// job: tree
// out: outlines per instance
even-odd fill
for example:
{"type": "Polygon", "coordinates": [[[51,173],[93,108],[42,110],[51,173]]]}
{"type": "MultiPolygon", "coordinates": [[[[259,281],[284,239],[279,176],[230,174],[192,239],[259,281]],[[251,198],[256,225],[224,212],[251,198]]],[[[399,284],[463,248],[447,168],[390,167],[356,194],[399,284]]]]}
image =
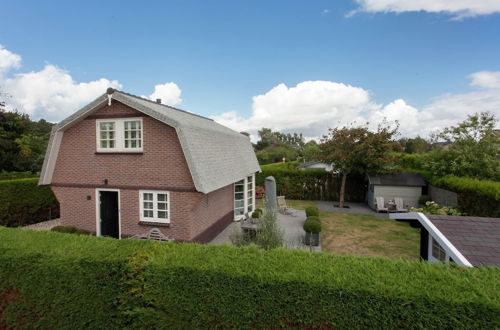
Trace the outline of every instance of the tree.
{"type": "Polygon", "coordinates": [[[424,154],[429,148],[429,145],[427,141],[419,136],[418,136],[414,138],[407,139],[404,147],[404,151],[411,154],[414,153],[424,154]]]}
{"type": "Polygon", "coordinates": [[[303,157],[305,161],[308,161],[316,159],[321,152],[321,150],[316,141],[312,140],[305,144],[305,145],[303,149],[303,157]]]}
{"type": "Polygon", "coordinates": [[[344,199],[347,176],[352,173],[370,174],[382,172],[391,164],[395,162],[395,158],[391,154],[394,143],[392,140],[397,133],[398,127],[392,128],[385,123],[379,125],[375,132],[370,131],[366,125],[357,127],[345,127],[330,129],[328,135],[323,137],[320,145],[321,153],[317,159],[327,163],[334,164],[335,169],[341,173],[342,177],[340,193],[339,207],[344,207],[344,199]]]}
{"type": "Polygon", "coordinates": [[[434,149],[425,155],[422,167],[430,172],[437,177],[449,175],[482,179],[500,180],[500,163],[498,159],[500,139],[495,132],[496,118],[490,113],[485,112],[477,114],[469,115],[467,119],[457,125],[446,128],[436,135],[436,137],[449,143],[448,149],[438,148],[434,149]]]}

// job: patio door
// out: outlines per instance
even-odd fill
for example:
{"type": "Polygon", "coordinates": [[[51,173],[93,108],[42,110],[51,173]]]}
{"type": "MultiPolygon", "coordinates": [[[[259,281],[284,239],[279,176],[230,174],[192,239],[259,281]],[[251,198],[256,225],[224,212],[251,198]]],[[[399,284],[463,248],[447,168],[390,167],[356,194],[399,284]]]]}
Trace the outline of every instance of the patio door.
{"type": "Polygon", "coordinates": [[[234,217],[236,221],[244,219],[247,214],[251,214],[255,209],[255,176],[256,175],[252,174],[239,181],[234,184],[234,217]]]}

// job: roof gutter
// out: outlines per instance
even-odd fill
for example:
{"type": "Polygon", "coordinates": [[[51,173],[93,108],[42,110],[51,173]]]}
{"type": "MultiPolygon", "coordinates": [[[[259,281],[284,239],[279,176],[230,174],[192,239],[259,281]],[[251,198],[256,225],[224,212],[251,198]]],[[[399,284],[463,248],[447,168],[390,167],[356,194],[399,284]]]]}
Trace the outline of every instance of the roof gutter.
{"type": "Polygon", "coordinates": [[[463,266],[474,267],[447,238],[444,234],[440,232],[438,228],[421,212],[411,212],[409,213],[393,213],[389,215],[391,219],[404,220],[418,220],[422,225],[432,236],[448,253],[453,259],[456,263],[463,266]]]}

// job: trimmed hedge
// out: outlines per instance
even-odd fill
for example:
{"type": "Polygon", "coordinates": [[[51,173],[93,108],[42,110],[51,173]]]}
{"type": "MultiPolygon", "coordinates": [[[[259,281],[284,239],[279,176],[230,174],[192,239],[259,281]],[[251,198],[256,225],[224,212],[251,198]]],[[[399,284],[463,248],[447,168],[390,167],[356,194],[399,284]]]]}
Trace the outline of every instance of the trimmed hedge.
{"type": "Polygon", "coordinates": [[[320,233],[322,230],[322,228],[320,220],[317,216],[309,216],[305,221],[303,225],[303,228],[305,232],[316,233],[320,233]]]}
{"type": "Polygon", "coordinates": [[[0,182],[0,225],[12,227],[27,225],[59,217],[59,205],[49,186],[38,186],[38,178],[24,178],[22,179],[4,180],[0,182]]]}
{"type": "MultiPolygon", "coordinates": [[[[262,167],[262,172],[258,173],[256,177],[256,181],[257,185],[264,186],[265,177],[272,176],[276,179],[277,193],[285,196],[289,199],[312,200],[323,200],[328,201],[339,200],[340,187],[341,183],[341,176],[330,173],[323,170],[300,170],[266,169],[262,167]]],[[[363,176],[359,175],[349,175],[346,184],[345,200],[352,202],[364,202],[367,188],[363,176]]]]}
{"type": "Polygon", "coordinates": [[[459,210],[464,213],[471,216],[500,217],[500,182],[462,177],[448,176],[437,178],[427,171],[410,169],[408,172],[417,173],[421,175],[430,183],[435,186],[452,191],[457,193],[458,205],[459,210]]]}
{"type": "Polygon", "coordinates": [[[2,171],[1,173],[0,171],[0,180],[8,180],[24,178],[29,178],[38,177],[38,174],[35,174],[31,172],[6,172],[2,171]]]}
{"type": "Polygon", "coordinates": [[[4,228],[0,228],[0,305],[2,309],[0,327],[51,328],[157,328],[161,329],[230,328],[477,328],[494,329],[500,325],[500,269],[495,267],[473,268],[380,258],[364,258],[295,250],[277,249],[266,251],[253,246],[242,248],[224,246],[149,242],[136,240],[121,240],[4,228]]]}
{"type": "Polygon", "coordinates": [[[306,217],[312,217],[310,216],[319,217],[319,210],[318,208],[314,206],[310,206],[305,209],[306,217]]]}
{"type": "Polygon", "coordinates": [[[83,229],[80,229],[73,226],[56,226],[51,229],[51,231],[53,231],[63,233],[67,233],[81,235],[88,235],[92,234],[90,232],[83,229]]]}

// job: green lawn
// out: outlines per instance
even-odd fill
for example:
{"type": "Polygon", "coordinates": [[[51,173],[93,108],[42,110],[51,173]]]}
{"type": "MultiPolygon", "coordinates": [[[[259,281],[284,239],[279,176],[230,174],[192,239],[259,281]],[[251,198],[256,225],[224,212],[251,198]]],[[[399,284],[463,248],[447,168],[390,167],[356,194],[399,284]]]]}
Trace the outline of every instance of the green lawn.
{"type": "Polygon", "coordinates": [[[401,258],[418,260],[419,256],[419,230],[411,227],[408,223],[400,222],[390,219],[383,219],[368,215],[338,213],[326,212],[321,212],[323,231],[321,234],[323,251],[339,254],[350,254],[364,256],[381,256],[393,258],[401,258]]]}
{"type": "MultiPolygon", "coordinates": [[[[411,227],[408,223],[395,221],[395,220],[379,218],[369,215],[326,212],[321,212],[323,231],[321,234],[323,251],[338,254],[349,254],[363,256],[382,256],[392,258],[399,258],[419,260],[419,230],[411,227]]],[[[290,200],[286,200],[287,206],[296,209],[304,209],[310,206],[316,206],[316,201],[290,200]]],[[[263,203],[261,199],[257,203],[257,207],[263,207],[263,203]]]]}

